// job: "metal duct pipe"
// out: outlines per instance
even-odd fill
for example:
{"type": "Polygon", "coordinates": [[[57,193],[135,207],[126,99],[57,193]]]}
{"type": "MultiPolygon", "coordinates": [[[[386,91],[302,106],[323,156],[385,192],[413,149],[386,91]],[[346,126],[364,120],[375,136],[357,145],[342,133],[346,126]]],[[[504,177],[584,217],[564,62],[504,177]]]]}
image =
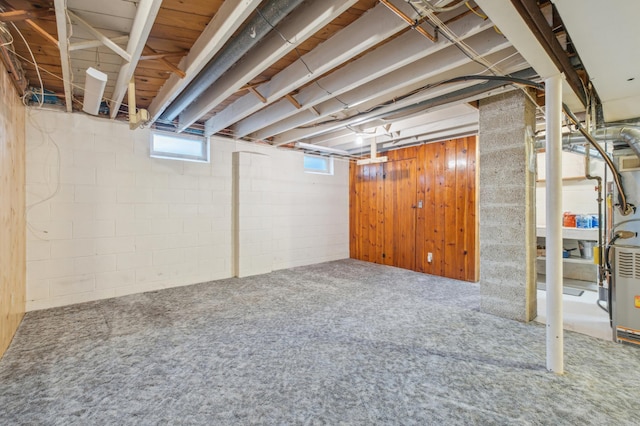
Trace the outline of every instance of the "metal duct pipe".
{"type": "Polygon", "coordinates": [[[588,132],[577,118],[571,111],[567,105],[563,103],[563,109],[569,120],[578,130],[600,154],[607,165],[612,172],[612,177],[618,190],[618,197],[619,201],[618,206],[621,214],[625,216],[630,214],[635,213],[636,209],[634,205],[628,203],[622,182],[621,176],[611,158],[607,154],[594,137],[588,132]]]}
{"type": "Polygon", "coordinates": [[[640,130],[636,128],[624,127],[620,129],[619,134],[620,138],[625,141],[640,159],[640,130]]]}
{"type": "Polygon", "coordinates": [[[231,39],[226,47],[207,64],[197,76],[160,116],[160,120],[172,121],[189,105],[246,54],[287,15],[303,2],[303,0],[271,0],[261,8],[257,9],[257,13],[253,17],[236,36],[231,39]]]}
{"type": "MultiPolygon", "coordinates": [[[[618,127],[606,127],[598,129],[592,133],[593,138],[600,142],[625,142],[632,148],[638,157],[640,157],[640,129],[629,127],[618,127]]],[[[571,133],[573,134],[563,135],[562,142],[563,147],[574,145],[581,145],[590,142],[581,134],[571,133]]],[[[545,148],[545,136],[537,136],[535,147],[537,151],[545,148]]]]}

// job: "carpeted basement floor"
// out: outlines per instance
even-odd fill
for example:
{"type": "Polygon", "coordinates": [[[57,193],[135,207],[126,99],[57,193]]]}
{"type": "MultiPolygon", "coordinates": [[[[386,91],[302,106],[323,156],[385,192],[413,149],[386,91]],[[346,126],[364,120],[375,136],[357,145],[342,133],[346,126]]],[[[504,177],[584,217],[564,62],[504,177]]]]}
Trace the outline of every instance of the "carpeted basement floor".
{"type": "Polygon", "coordinates": [[[638,405],[640,398],[640,349],[567,332],[565,339],[566,376],[557,376],[545,370],[545,327],[537,323],[524,324],[480,313],[477,285],[347,259],[242,279],[231,279],[43,311],[28,313],[8,352],[0,362],[0,424],[208,424],[212,425],[261,424],[409,424],[422,425],[481,424],[536,425],[639,424],[638,405]]]}

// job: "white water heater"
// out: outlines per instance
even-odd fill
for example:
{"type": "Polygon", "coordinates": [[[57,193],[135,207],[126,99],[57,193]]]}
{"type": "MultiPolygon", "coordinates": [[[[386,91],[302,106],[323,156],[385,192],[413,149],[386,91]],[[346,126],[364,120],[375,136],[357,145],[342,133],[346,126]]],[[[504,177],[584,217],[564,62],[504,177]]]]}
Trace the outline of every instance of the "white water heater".
{"type": "Polygon", "coordinates": [[[614,341],[640,346],[640,247],[634,246],[615,245],[612,247],[613,255],[614,280],[612,284],[612,328],[614,341]]]}

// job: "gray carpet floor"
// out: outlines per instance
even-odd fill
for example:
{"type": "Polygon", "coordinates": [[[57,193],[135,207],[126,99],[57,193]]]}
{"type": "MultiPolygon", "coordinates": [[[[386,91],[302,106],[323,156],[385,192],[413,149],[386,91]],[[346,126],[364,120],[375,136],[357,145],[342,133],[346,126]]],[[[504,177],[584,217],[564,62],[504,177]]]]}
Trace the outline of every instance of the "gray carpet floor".
{"type": "Polygon", "coordinates": [[[479,312],[479,286],[352,260],[347,260],[291,269],[243,279],[231,279],[36,312],[27,314],[9,350],[0,362],[0,424],[214,424],[351,424],[356,425],[391,424],[625,425],[637,425],[640,396],[640,349],[567,332],[565,336],[566,375],[558,376],[545,371],[545,327],[535,323],[523,324],[479,312]]]}

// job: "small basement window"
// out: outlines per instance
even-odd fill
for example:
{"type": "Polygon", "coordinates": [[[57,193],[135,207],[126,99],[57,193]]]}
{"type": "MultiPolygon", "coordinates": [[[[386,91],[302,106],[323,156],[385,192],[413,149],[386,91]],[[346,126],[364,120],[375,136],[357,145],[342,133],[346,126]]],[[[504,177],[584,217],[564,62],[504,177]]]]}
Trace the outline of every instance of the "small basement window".
{"type": "Polygon", "coordinates": [[[313,173],[333,175],[333,157],[323,157],[304,154],[304,171],[308,173],[313,173]]]}
{"type": "Polygon", "coordinates": [[[155,131],[151,133],[150,154],[151,157],[158,158],[200,162],[209,162],[209,142],[208,138],[182,134],[155,131]]]}

